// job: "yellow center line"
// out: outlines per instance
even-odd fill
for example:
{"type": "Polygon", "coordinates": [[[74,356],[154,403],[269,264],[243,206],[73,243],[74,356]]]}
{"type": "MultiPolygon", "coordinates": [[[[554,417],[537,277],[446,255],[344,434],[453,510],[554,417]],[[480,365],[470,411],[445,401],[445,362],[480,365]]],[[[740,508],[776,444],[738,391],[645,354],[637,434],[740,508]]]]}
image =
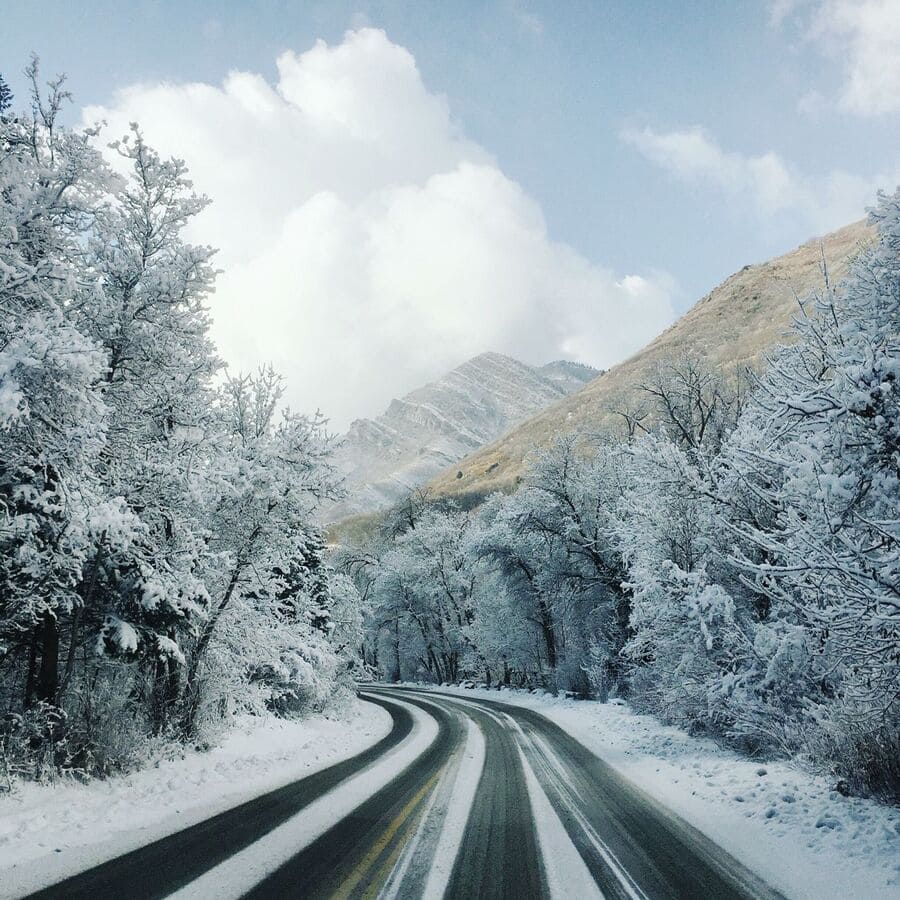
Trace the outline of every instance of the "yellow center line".
{"type": "MultiPolygon", "coordinates": [[[[401,828],[410,818],[427,795],[434,787],[443,772],[443,766],[416,793],[392,821],[362,860],[348,875],[332,896],[332,900],[348,900],[364,879],[371,866],[401,828]]],[[[388,865],[392,865],[399,850],[399,845],[376,874],[380,876],[388,865]]],[[[380,881],[376,879],[372,882],[377,885],[380,881]]],[[[364,896],[370,895],[368,890],[364,896]]]]}
{"type": "Polygon", "coordinates": [[[392,871],[398,857],[406,845],[410,834],[413,833],[427,805],[424,797],[406,825],[401,839],[395,842],[395,845],[382,864],[369,880],[369,885],[361,895],[360,900],[375,900],[380,893],[381,887],[387,880],[392,871]]]}

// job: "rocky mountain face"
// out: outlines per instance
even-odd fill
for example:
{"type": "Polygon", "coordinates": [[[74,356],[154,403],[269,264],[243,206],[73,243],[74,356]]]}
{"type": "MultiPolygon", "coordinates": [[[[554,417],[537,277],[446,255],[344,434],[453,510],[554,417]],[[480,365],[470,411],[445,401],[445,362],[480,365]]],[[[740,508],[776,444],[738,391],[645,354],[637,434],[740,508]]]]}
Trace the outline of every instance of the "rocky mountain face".
{"type": "Polygon", "coordinates": [[[498,353],[485,353],[470,360],[441,378],[391,402],[387,410],[375,419],[354,420],[335,456],[335,463],[346,479],[347,498],[323,511],[323,520],[334,522],[359,513],[373,512],[388,507],[460,459],[492,441],[526,419],[577,390],[602,373],[593,368],[569,361],[557,361],[537,368],[498,353]]]}

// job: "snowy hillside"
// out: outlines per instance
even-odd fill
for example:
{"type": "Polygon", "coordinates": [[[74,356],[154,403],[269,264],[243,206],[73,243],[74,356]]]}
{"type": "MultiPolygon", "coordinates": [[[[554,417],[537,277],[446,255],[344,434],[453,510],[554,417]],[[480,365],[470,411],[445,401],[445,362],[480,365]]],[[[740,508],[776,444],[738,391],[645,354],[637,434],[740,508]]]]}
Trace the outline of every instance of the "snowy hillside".
{"type": "Polygon", "coordinates": [[[393,401],[385,412],[375,419],[361,419],[353,422],[334,461],[346,478],[347,499],[325,510],[324,519],[334,521],[357,513],[374,511],[386,507],[467,454],[493,440],[523,420],[582,387],[600,373],[596,369],[568,361],[556,361],[542,367],[534,367],[497,353],[485,353],[472,359],[437,380],[393,401]]]}

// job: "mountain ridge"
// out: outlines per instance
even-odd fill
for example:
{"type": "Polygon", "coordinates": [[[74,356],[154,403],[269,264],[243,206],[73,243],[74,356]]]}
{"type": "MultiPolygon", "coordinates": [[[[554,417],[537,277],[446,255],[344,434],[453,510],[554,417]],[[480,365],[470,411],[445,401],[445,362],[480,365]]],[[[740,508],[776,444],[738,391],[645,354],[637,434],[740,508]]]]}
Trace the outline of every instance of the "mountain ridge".
{"type": "Polygon", "coordinates": [[[637,386],[650,375],[655,364],[684,352],[696,353],[726,371],[758,366],[768,351],[789,339],[788,330],[793,316],[799,312],[799,300],[824,283],[825,273],[833,284],[845,274],[850,260],[875,234],[866,221],[858,221],[819,238],[814,238],[784,254],[761,263],[744,266],[695,303],[692,308],[637,353],[598,376],[576,392],[550,406],[453,465],[423,486],[432,497],[452,497],[467,506],[495,490],[513,490],[525,470],[527,456],[533,449],[548,445],[556,434],[577,431],[614,434],[619,427],[615,411],[632,407],[637,397],[637,386]]]}
{"type": "Polygon", "coordinates": [[[380,416],[352,421],[335,454],[334,463],[345,478],[346,498],[322,511],[323,521],[336,521],[349,516],[374,512],[388,507],[439,472],[553,402],[558,401],[600,373],[591,367],[560,359],[542,366],[533,366],[503,354],[490,351],[471,358],[439,378],[392,401],[380,416]]]}

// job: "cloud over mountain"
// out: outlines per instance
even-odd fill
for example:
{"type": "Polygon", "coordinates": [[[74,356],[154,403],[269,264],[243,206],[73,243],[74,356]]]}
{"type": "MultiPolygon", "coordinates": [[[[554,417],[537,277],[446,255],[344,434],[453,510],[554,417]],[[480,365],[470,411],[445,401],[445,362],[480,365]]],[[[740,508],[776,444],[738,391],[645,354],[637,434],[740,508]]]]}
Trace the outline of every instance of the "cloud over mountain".
{"type": "Polygon", "coordinates": [[[739,212],[749,209],[761,219],[771,221],[776,217],[790,217],[802,227],[820,233],[831,230],[850,220],[862,217],[865,208],[873,202],[878,189],[895,184],[900,180],[900,168],[866,177],[838,168],[815,176],[802,172],[773,151],[755,155],[726,150],[703,128],[698,127],[662,132],[646,127],[641,129],[626,127],[620,133],[621,139],[650,161],[682,181],[703,190],[715,193],[736,204],[739,212]]]}
{"type": "Polygon", "coordinates": [[[383,407],[389,399],[488,348],[538,363],[565,355],[603,368],[638,348],[672,320],[671,280],[662,273],[615,274],[549,237],[540,206],[452,119],[446,99],[426,89],[412,55],[377,29],[350,31],[336,47],[320,41],[305,53],[286,52],[277,59],[277,83],[251,72],[231,72],[222,84],[137,84],[118,91],[107,106],[86,108],[84,122],[105,120],[110,141],[138,120],[151,144],[187,160],[197,187],[215,201],[200,219],[192,237],[219,247],[223,273],[212,305],[216,336],[223,356],[236,369],[270,360],[289,377],[289,403],[300,410],[319,406],[339,425],[383,407]]]}

